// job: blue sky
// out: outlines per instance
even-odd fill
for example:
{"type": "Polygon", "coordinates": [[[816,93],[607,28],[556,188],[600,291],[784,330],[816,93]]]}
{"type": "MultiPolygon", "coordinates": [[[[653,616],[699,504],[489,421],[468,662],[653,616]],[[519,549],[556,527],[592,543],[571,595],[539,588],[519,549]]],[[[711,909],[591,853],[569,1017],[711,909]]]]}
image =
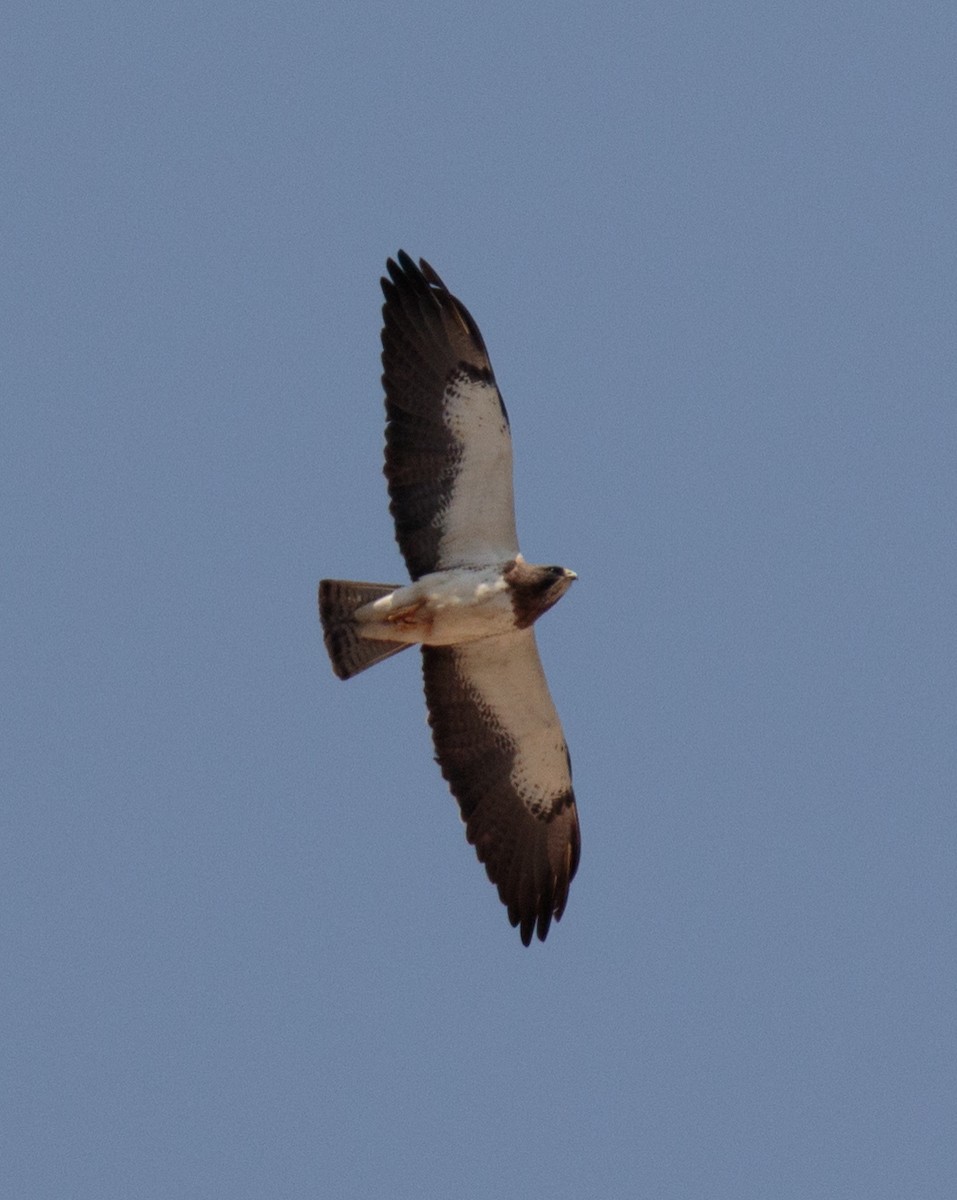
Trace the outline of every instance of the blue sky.
{"type": "Polygon", "coordinates": [[[5,1034],[0,1192],[21,1198],[357,1197],[951,1198],[957,1189],[955,971],[957,716],[957,308],[955,10],[948,4],[396,5],[51,3],[13,4],[3,43],[0,507],[2,531],[0,926],[5,1034]],[[383,477],[378,276],[398,247],[428,258],[480,322],[512,420],[520,539],[529,559],[570,565],[580,581],[539,626],[540,647],[574,760],[584,851],[565,916],[544,945],[523,949],[467,843],[432,756],[416,659],[406,654],[345,685],[331,676],[314,607],[320,576],[402,579],[383,477]]]}

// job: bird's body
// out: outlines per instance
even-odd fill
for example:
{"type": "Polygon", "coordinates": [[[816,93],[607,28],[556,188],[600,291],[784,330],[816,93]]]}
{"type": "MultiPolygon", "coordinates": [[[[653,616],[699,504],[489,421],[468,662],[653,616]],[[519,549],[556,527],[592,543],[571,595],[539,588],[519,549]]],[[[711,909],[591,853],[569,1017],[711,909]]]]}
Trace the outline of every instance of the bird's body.
{"type": "Polygon", "coordinates": [[[407,586],[323,579],[318,594],[325,641],[336,674],[345,680],[413,644],[422,645],[425,690],[437,759],[460,805],[466,831],[527,946],[534,931],[544,941],[551,921],[562,916],[579,857],[579,832],[568,751],[538,656],[532,624],[565,593],[576,576],[564,567],[528,565],[520,553],[515,529],[510,425],[477,325],[424,260],[417,266],[401,251],[383,282],[383,361],[387,416],[385,469],[399,544],[413,580],[407,586]]]}
{"type": "Polygon", "coordinates": [[[555,593],[548,606],[557,601],[574,579],[575,574],[560,568],[531,568],[519,557],[513,560],[491,566],[477,566],[432,573],[361,606],[353,614],[359,636],[371,640],[438,646],[459,644],[512,632],[523,619],[521,599],[524,594],[512,582],[524,567],[527,572],[562,572],[558,574],[535,575],[545,585],[551,585],[555,593]]]}
{"type": "Polygon", "coordinates": [[[383,641],[403,641],[411,644],[450,645],[508,632],[514,626],[511,601],[502,566],[466,568],[433,573],[359,608],[354,615],[360,636],[383,641]]]}

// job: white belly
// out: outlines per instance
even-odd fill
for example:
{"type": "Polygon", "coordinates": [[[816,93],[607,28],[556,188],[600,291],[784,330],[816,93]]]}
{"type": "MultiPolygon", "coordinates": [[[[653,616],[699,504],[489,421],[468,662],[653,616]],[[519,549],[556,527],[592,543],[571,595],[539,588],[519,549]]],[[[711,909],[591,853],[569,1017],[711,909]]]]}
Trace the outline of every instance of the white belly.
{"type": "Polygon", "coordinates": [[[360,635],[371,639],[435,645],[450,645],[505,633],[516,627],[509,589],[503,579],[500,566],[469,569],[465,568],[432,574],[360,608],[355,615],[360,635]]]}

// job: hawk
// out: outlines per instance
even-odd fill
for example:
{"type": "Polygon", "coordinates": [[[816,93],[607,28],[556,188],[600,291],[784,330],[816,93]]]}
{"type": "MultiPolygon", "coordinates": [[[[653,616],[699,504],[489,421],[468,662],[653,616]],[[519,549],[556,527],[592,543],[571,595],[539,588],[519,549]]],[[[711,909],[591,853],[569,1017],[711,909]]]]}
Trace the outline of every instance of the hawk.
{"type": "Polygon", "coordinates": [[[580,839],[569,754],[536,647],[533,623],[562,597],[577,576],[563,567],[530,565],[519,552],[514,510],[510,424],[478,325],[425,259],[416,264],[401,250],[383,280],[382,356],[386,411],[385,470],[397,540],[413,582],[406,585],[323,579],[319,586],[319,610],[327,649],[336,675],[345,680],[416,643],[422,647],[425,693],[437,762],[459,805],[467,835],[527,947],[534,933],[544,942],[552,920],[561,918],[579,861],[580,839]]]}

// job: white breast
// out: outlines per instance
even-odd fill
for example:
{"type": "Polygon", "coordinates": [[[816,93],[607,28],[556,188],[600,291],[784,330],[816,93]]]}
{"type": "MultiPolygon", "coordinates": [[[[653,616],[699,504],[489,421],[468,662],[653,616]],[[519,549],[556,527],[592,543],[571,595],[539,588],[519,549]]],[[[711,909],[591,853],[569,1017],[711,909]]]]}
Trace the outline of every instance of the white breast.
{"type": "Polygon", "coordinates": [[[375,639],[439,645],[451,645],[497,635],[512,630],[515,623],[510,594],[500,566],[480,568],[466,568],[430,574],[360,609],[356,614],[362,636],[375,639]]]}

